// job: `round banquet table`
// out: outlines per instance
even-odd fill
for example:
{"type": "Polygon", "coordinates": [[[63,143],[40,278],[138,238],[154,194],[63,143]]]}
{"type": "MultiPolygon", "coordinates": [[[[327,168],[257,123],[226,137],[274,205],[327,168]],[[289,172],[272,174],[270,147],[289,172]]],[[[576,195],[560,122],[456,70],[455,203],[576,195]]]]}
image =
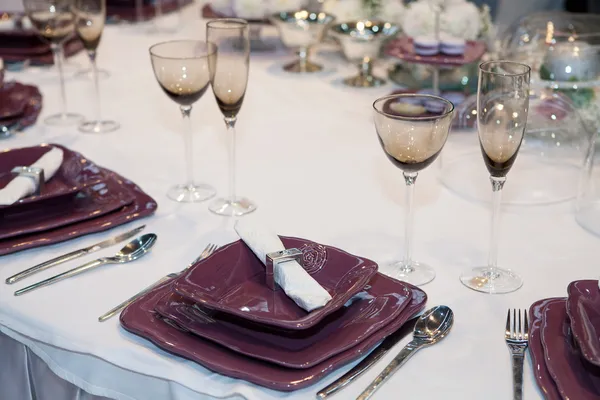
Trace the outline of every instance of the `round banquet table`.
{"type": "MultiPolygon", "coordinates": [[[[11,357],[0,357],[0,399],[9,400],[32,399],[56,389],[51,399],[91,398],[179,400],[212,398],[281,399],[310,399],[321,388],[346,372],[352,365],[345,366],[309,388],[285,394],[223,376],[165,352],[120,328],[118,317],[99,324],[98,316],[166,274],[184,268],[209,243],[225,244],[236,239],[231,220],[211,214],[205,204],[176,204],[165,197],[168,186],[184,181],[182,122],[177,106],[163,94],[153,76],[147,48],[154,43],[175,38],[205,38],[204,25],[197,6],[186,8],[181,32],[174,34],[147,34],[146,26],[107,25],[99,52],[99,65],[111,72],[111,78],[101,81],[103,115],[116,119],[123,125],[117,132],[96,136],[79,133],[76,128],[51,128],[42,123],[43,117],[58,110],[59,86],[53,70],[34,69],[6,74],[7,78],[38,85],[44,96],[44,109],[36,126],[0,144],[3,149],[45,143],[60,143],[133,180],[158,201],[158,213],[142,221],[160,238],[150,254],[136,263],[97,270],[20,297],[13,296],[14,286],[0,285],[0,353],[11,357]],[[44,371],[57,377],[38,389],[32,379],[44,371]],[[72,387],[57,389],[58,382],[72,387]]],[[[280,234],[301,237],[329,244],[380,262],[400,256],[403,242],[404,185],[401,173],[386,159],[377,141],[371,114],[371,102],[394,89],[393,85],[361,90],[344,87],[340,79],[356,72],[332,46],[321,46],[314,58],[327,66],[323,73],[303,76],[284,73],[280,66],[294,56],[281,47],[276,53],[252,53],[249,86],[238,124],[238,192],[256,201],[259,209],[248,217],[263,221],[280,234]]],[[[428,306],[445,303],[455,311],[455,326],[447,339],[415,356],[378,391],[373,399],[508,399],[512,394],[510,358],[503,338],[507,308],[525,308],[540,298],[565,295],[569,281],[597,277],[598,239],[575,224],[570,203],[539,207],[504,207],[501,224],[500,263],[522,274],[525,284],[519,291],[505,295],[484,295],[463,287],[457,276],[469,266],[484,265],[487,259],[490,206],[465,200],[440,184],[436,165],[420,174],[416,190],[415,257],[437,268],[437,279],[422,288],[429,294],[428,306]]],[[[197,179],[213,184],[221,194],[226,193],[228,172],[226,128],[210,91],[193,109],[195,168],[197,179]]],[[[32,265],[94,243],[133,227],[137,222],[126,227],[2,257],[0,265],[0,281],[32,265]]],[[[69,109],[92,117],[94,102],[92,82],[68,77],[67,86],[69,109]]],[[[367,373],[333,398],[354,399],[410,338],[406,338],[367,373]]],[[[445,154],[479,146],[474,132],[452,132],[445,154]]],[[[542,398],[534,382],[530,362],[525,363],[525,392],[528,399],[542,398]]],[[[26,282],[38,281],[75,265],[67,265],[40,273],[26,282]]],[[[86,55],[80,54],[69,63],[87,67],[86,55]]],[[[111,255],[118,245],[94,255],[111,255]]]]}

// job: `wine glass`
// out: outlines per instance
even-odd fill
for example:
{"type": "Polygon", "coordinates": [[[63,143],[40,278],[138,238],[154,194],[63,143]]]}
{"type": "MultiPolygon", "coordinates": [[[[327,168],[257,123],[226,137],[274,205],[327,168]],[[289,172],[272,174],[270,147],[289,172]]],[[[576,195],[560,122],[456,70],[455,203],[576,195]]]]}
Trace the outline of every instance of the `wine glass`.
{"type": "Polygon", "coordinates": [[[188,40],[176,40],[155,44],[149,50],[154,74],[161,88],[167,96],[179,105],[183,119],[187,126],[184,136],[185,156],[187,171],[187,183],[174,186],[167,194],[170,199],[179,202],[201,202],[214,196],[216,192],[212,186],[205,184],[195,184],[193,174],[193,156],[192,129],[190,117],[193,105],[202,97],[209,87],[211,73],[208,65],[213,63],[216,55],[216,48],[214,44],[202,41],[188,40]]]}
{"type": "Polygon", "coordinates": [[[78,36],[84,45],[90,59],[95,90],[96,98],[96,115],[94,120],[84,122],[79,126],[79,130],[86,133],[102,133],[111,132],[116,130],[121,126],[115,121],[102,119],[101,112],[98,69],[96,64],[97,50],[101,37],[106,17],[106,0],[74,0],[73,12],[75,16],[75,29],[78,36]]]}
{"type": "Polygon", "coordinates": [[[209,205],[209,210],[216,214],[228,216],[242,216],[255,210],[257,206],[247,199],[236,195],[235,178],[236,141],[235,128],[237,118],[243,102],[247,85],[249,70],[249,57],[250,51],[248,22],[242,19],[227,18],[214,20],[207,22],[207,40],[217,46],[217,54],[210,65],[211,71],[211,83],[213,92],[224,119],[230,139],[230,174],[229,178],[230,192],[228,198],[218,198],[209,205]]]}
{"type": "Polygon", "coordinates": [[[50,43],[52,52],[54,57],[54,62],[57,68],[60,81],[61,105],[61,112],[50,116],[45,119],[45,123],[49,125],[71,125],[79,123],[83,118],[81,115],[73,113],[67,112],[67,108],[63,66],[63,45],[65,41],[74,31],[74,16],[72,10],[73,0],[23,0],[23,4],[26,12],[35,30],[46,40],[50,43]]]}
{"type": "Polygon", "coordinates": [[[435,271],[429,266],[412,260],[413,212],[414,187],[419,172],[429,166],[438,156],[446,142],[452,122],[454,107],[450,101],[436,96],[412,94],[398,94],[384,97],[377,100],[373,103],[374,113],[374,121],[379,141],[388,159],[397,167],[402,170],[407,189],[406,194],[406,210],[404,260],[391,262],[391,276],[415,285],[424,285],[435,278],[435,271]]]}
{"type": "Polygon", "coordinates": [[[477,102],[477,114],[479,141],[484,161],[489,172],[493,193],[491,239],[488,266],[473,268],[460,275],[461,283],[474,290],[487,293],[507,293],[519,289],[523,283],[522,278],[510,270],[501,269],[497,266],[498,232],[502,189],[506,181],[506,177],[517,157],[523,138],[528,117],[530,78],[531,69],[528,65],[507,61],[491,61],[480,64],[479,71],[477,102]]]}

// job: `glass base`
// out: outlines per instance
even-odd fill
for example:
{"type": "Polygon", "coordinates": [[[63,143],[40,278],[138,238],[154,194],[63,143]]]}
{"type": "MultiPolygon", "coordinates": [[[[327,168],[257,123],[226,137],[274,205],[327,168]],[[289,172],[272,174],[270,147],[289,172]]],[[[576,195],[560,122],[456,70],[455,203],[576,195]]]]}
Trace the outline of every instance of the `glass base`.
{"type": "Polygon", "coordinates": [[[422,286],[432,281],[436,275],[434,269],[428,265],[414,261],[408,266],[402,261],[396,261],[384,267],[384,268],[381,272],[395,279],[409,283],[416,286],[422,286]]]}
{"type": "Polygon", "coordinates": [[[59,113],[46,117],[44,121],[47,125],[58,126],[66,126],[79,124],[84,118],[82,115],[74,113],[59,113]]]}
{"type": "Polygon", "coordinates": [[[167,196],[170,199],[177,202],[186,202],[184,203],[201,202],[207,200],[215,196],[216,192],[212,186],[205,184],[197,184],[193,185],[181,184],[173,187],[168,191],[167,196]]]}
{"type": "Polygon", "coordinates": [[[283,68],[285,71],[295,73],[312,73],[321,71],[323,68],[321,65],[313,63],[308,60],[304,62],[298,60],[291,63],[284,65],[283,68]]]}
{"type": "Polygon", "coordinates": [[[230,199],[220,198],[212,202],[208,207],[210,211],[216,214],[226,216],[241,216],[252,212],[256,210],[256,205],[249,200],[245,198],[236,197],[234,202],[230,199]]]}
{"type": "Polygon", "coordinates": [[[460,276],[461,282],[467,287],[473,290],[490,294],[498,294],[509,293],[517,290],[523,285],[523,281],[521,277],[511,271],[498,268],[482,267],[477,267],[465,272],[460,276]]]}
{"type": "Polygon", "coordinates": [[[367,88],[374,87],[378,87],[383,85],[387,82],[384,79],[378,78],[372,75],[358,75],[353,77],[347,78],[343,80],[344,84],[351,87],[367,88]]]}
{"type": "MultiPolygon", "coordinates": [[[[86,79],[93,80],[93,75],[92,70],[93,69],[89,68],[88,69],[82,70],[74,74],[75,79],[86,79]]],[[[98,78],[102,80],[102,79],[106,79],[110,77],[110,73],[107,70],[99,68],[97,72],[98,72],[98,78]]]]}
{"type": "Polygon", "coordinates": [[[100,121],[87,121],[83,123],[79,126],[79,131],[86,133],[106,133],[114,131],[120,128],[120,124],[118,122],[109,120],[104,120],[100,121]]]}

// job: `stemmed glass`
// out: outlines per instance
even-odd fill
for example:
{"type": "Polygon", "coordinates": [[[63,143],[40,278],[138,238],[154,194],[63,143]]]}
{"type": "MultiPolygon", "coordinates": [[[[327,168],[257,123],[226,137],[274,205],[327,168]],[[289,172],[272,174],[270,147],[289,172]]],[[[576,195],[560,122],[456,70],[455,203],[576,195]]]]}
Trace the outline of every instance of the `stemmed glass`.
{"type": "Polygon", "coordinates": [[[452,122],[454,107],[450,101],[436,96],[411,94],[399,94],[384,97],[377,100],[373,103],[374,113],[374,121],[380,144],[389,160],[397,167],[402,170],[406,186],[406,210],[404,260],[391,262],[391,275],[395,278],[416,285],[426,284],[435,278],[435,271],[429,266],[412,260],[413,218],[414,214],[413,209],[414,187],[419,172],[429,166],[438,156],[446,142],[452,122]]]}
{"type": "Polygon", "coordinates": [[[219,215],[232,216],[241,216],[255,210],[256,206],[250,200],[236,195],[235,179],[236,151],[236,139],[235,128],[237,117],[243,102],[247,86],[249,71],[249,61],[250,47],[248,21],[228,18],[212,20],[207,23],[207,40],[217,46],[217,56],[210,65],[211,71],[211,83],[213,92],[224,119],[230,139],[230,174],[229,178],[230,192],[228,198],[218,198],[209,205],[209,210],[219,215]]]}
{"type": "Polygon", "coordinates": [[[102,34],[106,17],[106,0],[76,0],[73,9],[75,17],[75,26],[77,35],[83,43],[88,53],[90,59],[96,95],[96,115],[94,120],[83,122],[79,127],[80,131],[88,133],[104,133],[114,131],[118,129],[120,125],[116,122],[111,120],[103,120],[101,117],[101,112],[99,86],[99,76],[96,62],[97,50],[102,34]]]}
{"type": "Polygon", "coordinates": [[[67,112],[66,96],[63,67],[63,45],[65,41],[74,31],[74,16],[72,10],[73,0],[23,0],[25,10],[33,26],[42,37],[50,43],[52,52],[54,57],[54,62],[58,70],[60,82],[61,104],[61,112],[50,116],[45,119],[45,123],[49,125],[70,125],[79,123],[83,118],[81,115],[73,113],[67,112]]]}
{"type": "Polygon", "coordinates": [[[523,64],[507,61],[491,61],[480,64],[477,99],[477,120],[480,145],[484,161],[489,172],[493,193],[491,236],[491,243],[488,261],[488,266],[473,268],[462,274],[460,278],[464,285],[474,290],[487,293],[507,293],[519,289],[523,283],[522,278],[511,271],[497,268],[498,232],[502,190],[506,180],[506,176],[515,161],[522,142],[527,122],[529,103],[530,73],[531,68],[523,64]]]}
{"type": "Polygon", "coordinates": [[[201,202],[214,196],[216,192],[212,186],[205,184],[195,184],[193,173],[193,146],[192,129],[190,117],[193,105],[202,97],[209,87],[211,73],[208,64],[214,64],[214,58],[216,54],[216,48],[214,44],[202,41],[188,40],[176,40],[153,45],[149,50],[154,74],[161,88],[167,96],[179,105],[183,119],[187,126],[184,136],[185,155],[187,171],[187,183],[174,186],[166,193],[170,199],[179,202],[201,202]]]}

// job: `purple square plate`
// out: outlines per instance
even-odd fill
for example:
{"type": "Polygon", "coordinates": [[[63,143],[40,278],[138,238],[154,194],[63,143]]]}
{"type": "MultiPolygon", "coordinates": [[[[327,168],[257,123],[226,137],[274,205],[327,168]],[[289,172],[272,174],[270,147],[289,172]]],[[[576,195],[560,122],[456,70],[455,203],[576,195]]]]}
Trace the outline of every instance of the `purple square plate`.
{"type": "Polygon", "coordinates": [[[326,316],[341,308],[349,299],[362,290],[377,272],[377,264],[367,259],[355,256],[334,247],[320,245],[309,240],[287,237],[280,237],[286,248],[300,248],[304,254],[304,266],[308,273],[324,288],[328,291],[332,298],[325,306],[309,313],[298,306],[280,289],[274,292],[266,286],[265,266],[245,243],[240,240],[224,246],[207,258],[197,263],[177,279],[174,285],[176,292],[190,301],[199,304],[203,307],[231,314],[254,322],[291,330],[300,330],[310,328],[319,322],[326,316]]]}
{"type": "Polygon", "coordinates": [[[0,256],[32,248],[59,243],[68,240],[76,238],[84,235],[105,231],[124,224],[153,214],[157,210],[157,205],[156,201],[146,194],[134,183],[109,170],[100,168],[107,178],[114,180],[133,194],[134,200],[129,204],[124,206],[119,209],[99,217],[85,220],[77,223],[45,231],[20,236],[8,239],[0,240],[0,256]]]}
{"type": "Polygon", "coordinates": [[[572,282],[568,288],[567,310],[571,323],[572,334],[577,342],[582,355],[589,362],[600,367],[600,290],[598,284],[598,280],[581,280],[572,282]]]}
{"type": "Polygon", "coordinates": [[[538,386],[546,400],[563,400],[554,381],[550,374],[546,365],[544,350],[542,345],[540,327],[542,320],[542,313],[546,305],[551,301],[556,300],[556,298],[540,300],[532,304],[529,310],[530,329],[529,330],[529,351],[532,363],[534,376],[538,386]]]}
{"type": "Polygon", "coordinates": [[[82,156],[62,146],[54,144],[43,144],[38,146],[0,151],[0,189],[5,187],[14,177],[10,172],[15,166],[27,166],[32,164],[54,147],[60,148],[63,152],[63,162],[53,177],[47,181],[41,194],[27,197],[9,206],[0,206],[0,211],[16,207],[20,208],[24,205],[39,202],[58,197],[74,194],[81,191],[87,187],[96,185],[105,179],[105,173],[82,156]]]}
{"type": "Polygon", "coordinates": [[[4,126],[9,127],[11,131],[20,130],[32,125],[36,122],[42,107],[42,96],[39,90],[36,86],[22,84],[14,81],[13,81],[3,83],[2,91],[9,91],[12,93],[18,93],[23,95],[26,99],[25,107],[22,113],[18,115],[4,118],[0,120],[0,127],[4,126]]]}
{"type": "Polygon", "coordinates": [[[422,56],[415,53],[412,38],[403,36],[389,42],[386,48],[385,52],[388,56],[392,56],[408,62],[424,64],[428,64],[442,66],[460,66],[476,62],[483,56],[486,50],[486,46],[484,42],[480,41],[467,41],[464,54],[459,56],[451,56],[443,54],[439,54],[431,56],[422,56]]]}
{"type": "Polygon", "coordinates": [[[322,363],[308,369],[293,369],[248,357],[187,332],[184,328],[178,327],[176,323],[162,317],[153,310],[160,300],[173,289],[170,281],[141,297],[125,309],[120,316],[121,325],[128,331],[146,339],[168,352],[193,361],[211,370],[224,375],[245,380],[272,389],[284,391],[293,391],[314,384],[336,369],[365,355],[385,337],[394,332],[413,316],[424,309],[427,298],[426,294],[418,288],[408,285],[412,293],[411,301],[395,320],[357,345],[328,359],[322,363]]]}
{"type": "Polygon", "coordinates": [[[232,350],[251,357],[268,361],[290,368],[310,368],[337,354],[349,349],[377,332],[396,318],[407,305],[412,297],[410,290],[404,283],[377,273],[364,289],[356,295],[341,309],[327,316],[312,328],[298,331],[281,330],[258,324],[225,313],[203,308],[172,292],[164,296],[155,307],[155,311],[196,335],[215,342],[232,350]]]}
{"type": "Polygon", "coordinates": [[[24,113],[28,99],[26,91],[20,90],[15,90],[15,85],[10,85],[6,86],[2,85],[0,88],[0,121],[10,118],[17,118],[24,113]]]}
{"type": "Polygon", "coordinates": [[[105,215],[133,202],[135,198],[134,194],[117,180],[113,178],[106,172],[103,181],[84,189],[75,196],[67,197],[60,197],[11,208],[0,209],[0,219],[2,223],[0,227],[0,240],[9,238],[53,229],[105,215]]]}
{"type": "Polygon", "coordinates": [[[548,302],[542,311],[542,322],[540,327],[542,343],[544,349],[546,365],[563,399],[590,400],[596,400],[600,398],[600,369],[586,361],[582,356],[572,336],[570,323],[566,309],[566,299],[556,299],[548,302]]]}

